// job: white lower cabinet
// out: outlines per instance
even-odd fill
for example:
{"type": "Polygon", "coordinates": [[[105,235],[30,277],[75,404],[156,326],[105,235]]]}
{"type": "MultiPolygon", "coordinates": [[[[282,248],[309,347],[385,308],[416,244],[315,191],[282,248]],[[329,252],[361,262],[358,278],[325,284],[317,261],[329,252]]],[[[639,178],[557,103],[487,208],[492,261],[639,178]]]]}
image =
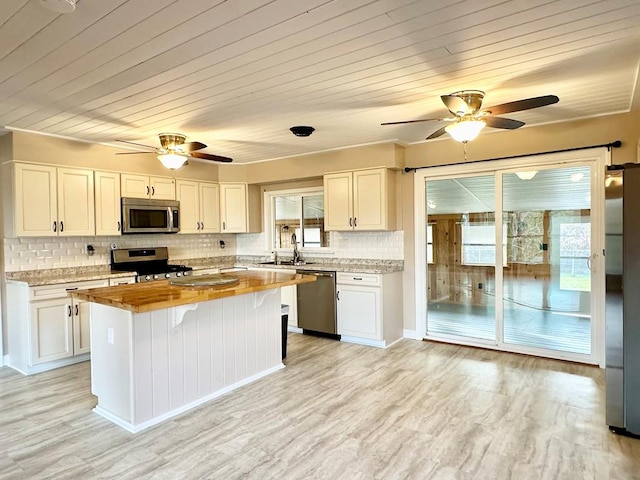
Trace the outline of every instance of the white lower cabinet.
{"type": "Polygon", "coordinates": [[[387,274],[363,274],[337,273],[337,328],[342,341],[365,344],[385,348],[403,337],[402,293],[401,272],[395,272],[387,274]]]}
{"type": "Polygon", "coordinates": [[[54,285],[30,287],[24,283],[11,282],[7,283],[8,299],[8,324],[9,358],[8,365],[26,374],[36,373],[69,364],[88,359],[90,350],[90,303],[71,299],[67,292],[71,290],[104,287],[109,286],[109,280],[86,281],[54,285]]]}

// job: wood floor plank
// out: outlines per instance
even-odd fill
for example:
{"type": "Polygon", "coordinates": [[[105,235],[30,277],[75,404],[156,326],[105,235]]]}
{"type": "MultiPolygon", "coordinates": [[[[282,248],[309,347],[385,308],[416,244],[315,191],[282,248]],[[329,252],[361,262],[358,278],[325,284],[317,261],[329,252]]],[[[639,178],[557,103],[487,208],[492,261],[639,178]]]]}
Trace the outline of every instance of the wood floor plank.
{"type": "Polygon", "coordinates": [[[28,377],[0,368],[0,479],[28,478],[209,479],[453,479],[640,479],[640,441],[610,434],[604,419],[604,371],[594,367],[452,345],[405,340],[385,350],[290,333],[287,368],[138,434],[130,434],[90,411],[97,401],[90,393],[90,371],[88,362],[28,377]]]}

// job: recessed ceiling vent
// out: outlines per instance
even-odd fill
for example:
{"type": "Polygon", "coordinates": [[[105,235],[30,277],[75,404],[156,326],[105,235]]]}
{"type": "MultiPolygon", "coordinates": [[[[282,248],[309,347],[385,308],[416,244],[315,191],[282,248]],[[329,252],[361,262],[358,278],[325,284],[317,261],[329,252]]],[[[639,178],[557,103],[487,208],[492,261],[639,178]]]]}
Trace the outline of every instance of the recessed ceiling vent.
{"type": "Polygon", "coordinates": [[[307,137],[311,135],[315,130],[315,128],[310,126],[294,126],[290,128],[290,129],[293,134],[299,137],[307,137]]]}
{"type": "Polygon", "coordinates": [[[40,0],[40,3],[46,8],[57,13],[71,13],[75,10],[76,6],[76,0],[40,0]]]}

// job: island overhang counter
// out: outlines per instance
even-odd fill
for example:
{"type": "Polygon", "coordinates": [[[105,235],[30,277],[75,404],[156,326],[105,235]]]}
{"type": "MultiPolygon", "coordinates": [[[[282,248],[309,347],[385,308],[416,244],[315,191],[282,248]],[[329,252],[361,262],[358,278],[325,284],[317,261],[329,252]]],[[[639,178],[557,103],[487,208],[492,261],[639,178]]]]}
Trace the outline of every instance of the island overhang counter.
{"type": "Polygon", "coordinates": [[[216,286],[180,286],[164,281],[125,285],[70,292],[71,297],[91,302],[91,388],[98,401],[94,411],[127,430],[134,433],[161,422],[239,387],[283,368],[281,349],[280,287],[314,281],[315,277],[277,272],[242,271],[222,275],[237,277],[237,284],[216,286]]]}

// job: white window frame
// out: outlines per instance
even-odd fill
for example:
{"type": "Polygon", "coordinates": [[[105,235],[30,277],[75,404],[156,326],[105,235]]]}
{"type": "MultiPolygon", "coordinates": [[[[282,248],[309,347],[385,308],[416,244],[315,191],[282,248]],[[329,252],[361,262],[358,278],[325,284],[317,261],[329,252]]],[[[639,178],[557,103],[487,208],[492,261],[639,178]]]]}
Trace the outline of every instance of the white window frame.
{"type": "MultiPolygon", "coordinates": [[[[268,251],[285,252],[292,252],[293,248],[274,247],[274,233],[275,211],[273,199],[280,196],[293,196],[297,195],[301,196],[324,195],[323,185],[315,187],[307,187],[291,189],[266,191],[263,198],[264,214],[263,215],[266,233],[266,248],[268,251]]],[[[299,252],[306,252],[331,253],[331,241],[328,247],[303,247],[299,248],[299,252]]]]}

